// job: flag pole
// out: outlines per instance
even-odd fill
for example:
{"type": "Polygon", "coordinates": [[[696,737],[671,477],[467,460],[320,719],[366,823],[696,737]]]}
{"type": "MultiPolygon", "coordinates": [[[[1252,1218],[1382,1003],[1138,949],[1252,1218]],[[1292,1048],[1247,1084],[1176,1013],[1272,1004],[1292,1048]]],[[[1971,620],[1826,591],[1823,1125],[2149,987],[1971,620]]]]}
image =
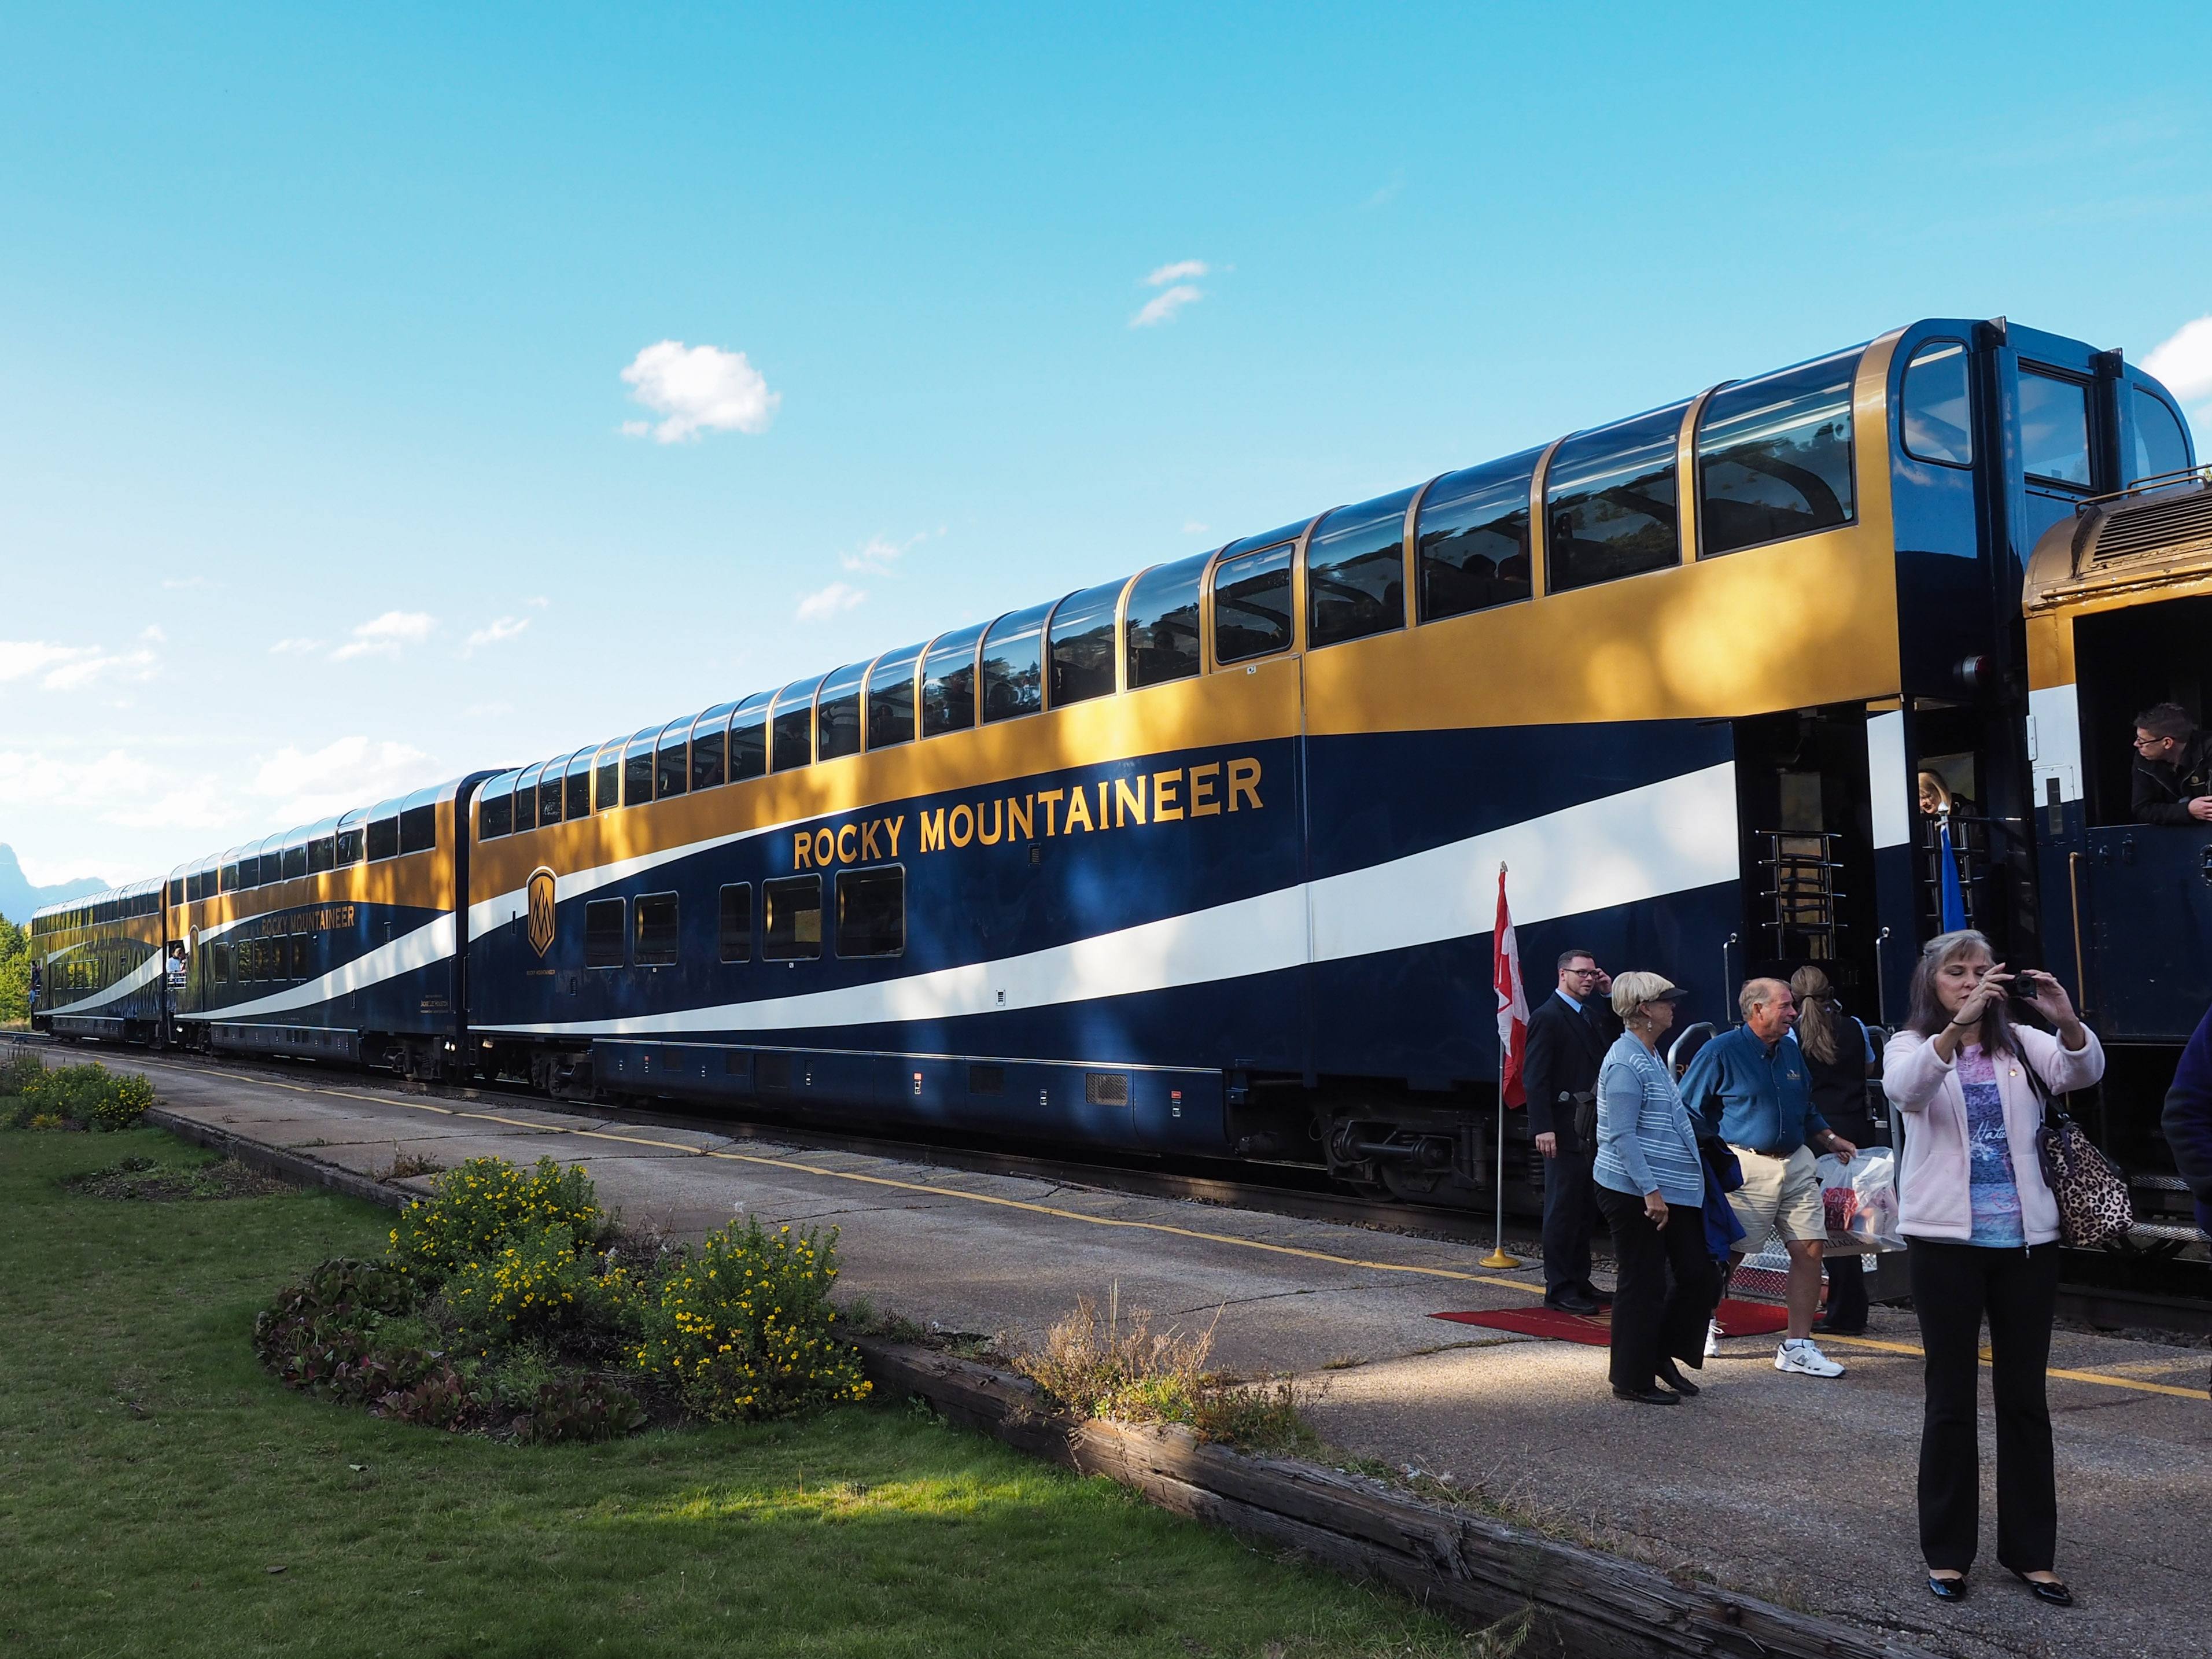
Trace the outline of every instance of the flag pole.
{"type": "MultiPolygon", "coordinates": [[[[1504,1173],[1506,1108],[1504,1095],[1508,1044],[1502,1036],[1498,1046],[1497,1107],[1497,1157],[1492,1169],[1495,1194],[1495,1225],[1492,1253],[1481,1260],[1480,1265],[1492,1269],[1517,1268],[1522,1265],[1520,1259],[1505,1252],[1503,1242],[1504,1211],[1504,1173]]],[[[1499,868],[1501,891],[1508,866],[1502,860],[1499,868]]]]}

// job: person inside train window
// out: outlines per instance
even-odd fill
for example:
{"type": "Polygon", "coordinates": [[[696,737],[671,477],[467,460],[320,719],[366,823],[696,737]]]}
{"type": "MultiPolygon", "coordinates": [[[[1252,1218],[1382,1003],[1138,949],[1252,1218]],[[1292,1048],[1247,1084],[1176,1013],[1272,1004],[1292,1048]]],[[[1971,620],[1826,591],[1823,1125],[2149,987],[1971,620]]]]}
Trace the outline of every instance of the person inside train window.
{"type": "Polygon", "coordinates": [[[2146,710],[2136,718],[2131,802],[2132,816],[2141,823],[2186,828],[2198,822],[2212,822],[2212,735],[2200,730],[2179,705],[2166,702],[2146,710]]]}
{"type": "Polygon", "coordinates": [[[1954,809],[1951,792],[1939,775],[1931,770],[1923,769],[1917,775],[1917,804],[1922,815],[1931,817],[1951,813],[1954,809]]]}
{"type": "Polygon", "coordinates": [[[186,982],[188,969],[185,946],[182,941],[172,942],[165,971],[169,987],[173,990],[182,988],[186,982]]]}

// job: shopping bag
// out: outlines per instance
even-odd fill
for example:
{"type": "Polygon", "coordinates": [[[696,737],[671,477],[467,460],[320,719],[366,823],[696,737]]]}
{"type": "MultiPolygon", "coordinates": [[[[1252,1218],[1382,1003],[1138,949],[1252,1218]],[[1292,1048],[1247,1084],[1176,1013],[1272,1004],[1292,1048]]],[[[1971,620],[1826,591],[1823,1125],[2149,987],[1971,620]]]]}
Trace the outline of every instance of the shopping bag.
{"type": "Polygon", "coordinates": [[[1847,1164],[1831,1153],[1816,1158],[1816,1169],[1821,1180],[1830,1249],[1870,1253],[1903,1249],[1905,1243],[1899,1229],[1899,1216],[1894,1176],[1894,1155],[1889,1148],[1875,1147],[1858,1151],[1847,1164]]]}

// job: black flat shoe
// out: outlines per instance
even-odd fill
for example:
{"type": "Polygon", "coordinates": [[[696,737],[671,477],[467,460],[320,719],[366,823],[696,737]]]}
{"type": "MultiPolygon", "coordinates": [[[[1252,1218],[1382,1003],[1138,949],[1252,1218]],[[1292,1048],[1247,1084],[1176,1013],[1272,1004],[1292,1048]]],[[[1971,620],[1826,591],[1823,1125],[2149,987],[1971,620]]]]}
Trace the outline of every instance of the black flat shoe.
{"type": "Polygon", "coordinates": [[[2035,1580],[2015,1570],[2008,1569],[2026,1585],[2038,1600],[2054,1606],[2068,1607],[2074,1604],[2074,1599],[2069,1588],[2062,1582],[2035,1580]]]}
{"type": "Polygon", "coordinates": [[[1683,1376],[1677,1367],[1669,1363],[1660,1367],[1656,1376],[1661,1384],[1685,1398],[1697,1396],[1701,1391],[1700,1388],[1683,1376]]]}
{"type": "Polygon", "coordinates": [[[1941,1578],[1931,1573],[1927,1579],[1929,1590],[1937,1600],[1948,1602],[1962,1602],[1967,1596],[1967,1586],[1964,1575],[1953,1578],[1941,1578]]]}
{"type": "Polygon", "coordinates": [[[1680,1396],[1663,1389],[1654,1388],[1640,1391],[1616,1386],[1612,1390],[1616,1398],[1626,1401],[1652,1405],[1673,1406],[1678,1403],[1680,1396]]]}
{"type": "Polygon", "coordinates": [[[1576,1316],[1589,1316],[1600,1310],[1598,1303],[1592,1299],[1569,1292],[1556,1298],[1547,1297],[1545,1304],[1547,1307],[1576,1316]]]}

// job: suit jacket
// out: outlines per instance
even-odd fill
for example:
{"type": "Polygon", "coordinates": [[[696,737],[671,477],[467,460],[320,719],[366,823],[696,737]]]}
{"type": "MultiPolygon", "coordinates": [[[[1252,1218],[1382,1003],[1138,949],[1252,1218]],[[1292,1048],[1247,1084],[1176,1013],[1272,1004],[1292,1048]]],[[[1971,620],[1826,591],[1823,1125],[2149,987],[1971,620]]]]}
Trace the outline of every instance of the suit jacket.
{"type": "Polygon", "coordinates": [[[1601,1063],[1619,1029],[1604,1004],[1584,1004],[1589,1012],[1579,1013],[1554,992],[1530,1012],[1523,1073],[1531,1133],[1556,1133],[1562,1152],[1592,1151],[1580,1145],[1574,1133],[1572,1104],[1560,1102],[1560,1094],[1594,1092],[1601,1063]]]}

